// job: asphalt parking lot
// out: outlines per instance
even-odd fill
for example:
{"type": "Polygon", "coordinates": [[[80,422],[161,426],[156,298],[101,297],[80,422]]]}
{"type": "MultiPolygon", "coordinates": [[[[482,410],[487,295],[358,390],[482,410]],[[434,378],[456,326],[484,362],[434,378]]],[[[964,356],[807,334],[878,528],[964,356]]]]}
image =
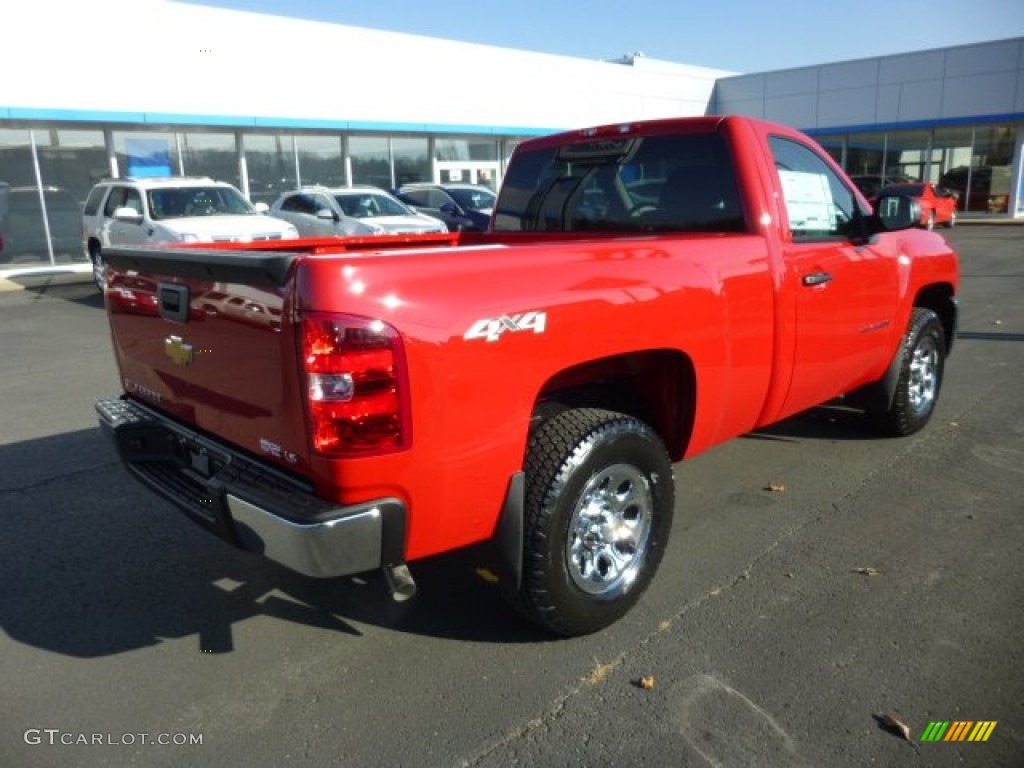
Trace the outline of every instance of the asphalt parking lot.
{"type": "Polygon", "coordinates": [[[118,390],[101,301],[88,284],[57,285],[0,293],[0,596],[0,766],[680,766],[1024,766],[1024,361],[1024,226],[968,225],[945,233],[964,257],[961,327],[936,416],[926,431],[907,439],[879,439],[846,409],[819,408],[677,466],[678,506],[672,541],[657,580],[635,611],[604,633],[571,640],[554,640],[513,617],[465,552],[414,566],[421,594],[408,604],[389,603],[377,578],[310,581],[221,544],[129,479],[95,426],[92,401],[118,390]],[[922,742],[930,722],[995,722],[987,742],[922,742]],[[885,715],[908,726],[909,737],[880,721],[885,715]]]}

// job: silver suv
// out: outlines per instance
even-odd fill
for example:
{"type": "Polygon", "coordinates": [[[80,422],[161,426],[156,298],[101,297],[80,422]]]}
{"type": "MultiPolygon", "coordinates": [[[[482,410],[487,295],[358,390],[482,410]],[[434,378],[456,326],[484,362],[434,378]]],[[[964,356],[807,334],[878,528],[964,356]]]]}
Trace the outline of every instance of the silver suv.
{"type": "Polygon", "coordinates": [[[88,196],[83,213],[83,229],[84,247],[92,263],[95,283],[102,289],[105,283],[102,249],[112,245],[136,245],[166,242],[247,242],[265,240],[293,239],[299,237],[296,228],[285,221],[266,215],[267,205],[253,205],[232,185],[206,177],[162,177],[158,178],[129,178],[106,180],[96,185],[88,196]]]}
{"type": "Polygon", "coordinates": [[[447,225],[439,219],[416,212],[382,189],[375,187],[305,187],[284,194],[272,204],[270,214],[296,225],[302,237],[312,237],[338,235],[371,235],[445,233],[449,231],[447,225]]]}

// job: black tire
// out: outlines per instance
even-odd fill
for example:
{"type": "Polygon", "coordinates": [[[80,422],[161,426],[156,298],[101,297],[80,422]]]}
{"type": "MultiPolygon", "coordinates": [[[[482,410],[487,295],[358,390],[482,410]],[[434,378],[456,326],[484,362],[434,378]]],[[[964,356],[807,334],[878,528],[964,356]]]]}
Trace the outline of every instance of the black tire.
{"type": "Polygon", "coordinates": [[[943,377],[946,353],[945,332],[940,320],[932,310],[918,307],[913,310],[910,325],[901,347],[901,364],[895,394],[889,407],[873,414],[874,420],[879,429],[889,434],[900,436],[910,435],[922,429],[930,419],[938,399],[943,377]]]}
{"type": "Polygon", "coordinates": [[[670,459],[660,438],[648,425],[630,416],[602,410],[581,408],[560,412],[541,425],[531,437],[526,464],[525,517],[523,578],[519,591],[512,596],[514,605],[524,616],[557,634],[571,636],[593,633],[611,624],[627,613],[650,583],[661,560],[669,536],[674,503],[674,484],[670,459]]]}
{"type": "Polygon", "coordinates": [[[955,227],[956,223],[957,215],[955,209],[951,215],[950,220],[946,223],[947,228],[951,229],[955,227]]]}
{"type": "Polygon", "coordinates": [[[103,260],[100,246],[95,243],[90,243],[88,250],[92,268],[93,281],[99,291],[103,292],[105,288],[105,264],[103,260]]]}
{"type": "Polygon", "coordinates": [[[928,218],[926,222],[925,227],[928,231],[934,230],[935,226],[936,218],[934,210],[932,210],[929,214],[928,218]]]}

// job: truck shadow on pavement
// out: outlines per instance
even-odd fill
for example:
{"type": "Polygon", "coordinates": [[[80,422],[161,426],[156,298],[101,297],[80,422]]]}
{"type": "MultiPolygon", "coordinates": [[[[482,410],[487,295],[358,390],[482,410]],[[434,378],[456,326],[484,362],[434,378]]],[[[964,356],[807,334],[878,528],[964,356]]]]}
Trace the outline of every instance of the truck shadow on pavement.
{"type": "Polygon", "coordinates": [[[794,442],[809,440],[836,441],[852,441],[885,439],[877,430],[873,429],[863,411],[846,405],[841,400],[816,407],[790,417],[785,420],[745,434],[742,439],[794,442]]]}
{"type": "Polygon", "coordinates": [[[54,282],[50,280],[27,277],[23,279],[15,278],[8,279],[10,283],[21,284],[24,293],[36,299],[54,299],[66,301],[103,310],[104,306],[104,298],[92,282],[79,279],[75,282],[54,282]]]}
{"type": "Polygon", "coordinates": [[[85,430],[0,447],[0,464],[6,468],[0,483],[0,574],[6,595],[0,603],[0,626],[14,641],[72,657],[93,658],[125,652],[194,635],[200,652],[227,653],[236,649],[238,624],[261,616],[335,633],[343,641],[362,640],[361,623],[399,632],[481,642],[541,642],[552,638],[517,617],[504,602],[495,586],[480,578],[473,552],[466,551],[412,564],[419,589],[416,598],[400,604],[390,600],[380,574],[325,580],[310,579],[223,543],[186,519],[181,513],[137,484],[121,467],[114,451],[96,430],[85,430]],[[53,456],[69,457],[55,464],[53,456]]]}

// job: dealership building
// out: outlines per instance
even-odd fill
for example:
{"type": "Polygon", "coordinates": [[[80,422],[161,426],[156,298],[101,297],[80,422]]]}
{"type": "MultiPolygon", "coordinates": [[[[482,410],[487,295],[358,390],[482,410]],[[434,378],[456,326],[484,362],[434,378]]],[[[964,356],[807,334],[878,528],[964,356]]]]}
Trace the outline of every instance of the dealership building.
{"type": "Polygon", "coordinates": [[[1024,37],[769,72],[742,74],[653,59],[638,53],[607,60],[587,60],[161,0],[96,0],[59,6],[61,25],[52,24],[52,4],[22,4],[16,17],[5,13],[0,92],[0,276],[41,269],[72,269],[86,261],[81,249],[79,209],[92,185],[101,178],[164,175],[210,176],[233,183],[255,202],[272,202],[281,192],[302,185],[372,184],[388,189],[413,181],[468,182],[497,187],[512,149],[523,139],[567,128],[651,118],[734,113],[766,118],[796,127],[815,137],[851,175],[942,182],[960,190],[961,217],[1024,218],[1024,37]],[[41,50],[81,54],[39,65],[41,50]]]}

